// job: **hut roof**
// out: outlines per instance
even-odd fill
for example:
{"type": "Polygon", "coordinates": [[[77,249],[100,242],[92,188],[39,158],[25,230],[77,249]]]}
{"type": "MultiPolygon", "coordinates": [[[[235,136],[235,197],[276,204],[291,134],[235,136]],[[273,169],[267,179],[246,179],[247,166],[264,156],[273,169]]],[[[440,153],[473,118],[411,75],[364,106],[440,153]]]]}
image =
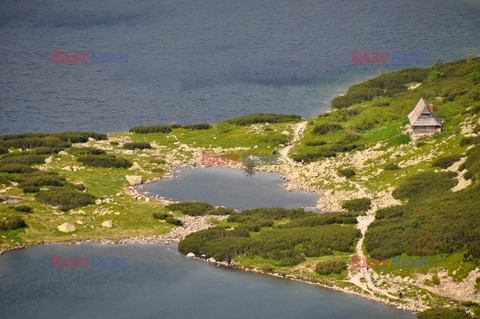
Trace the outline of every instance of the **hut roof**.
{"type": "Polygon", "coordinates": [[[438,126],[442,127],[443,126],[442,122],[439,117],[430,110],[423,99],[421,98],[414,109],[408,115],[409,121],[412,126],[438,126]]]}

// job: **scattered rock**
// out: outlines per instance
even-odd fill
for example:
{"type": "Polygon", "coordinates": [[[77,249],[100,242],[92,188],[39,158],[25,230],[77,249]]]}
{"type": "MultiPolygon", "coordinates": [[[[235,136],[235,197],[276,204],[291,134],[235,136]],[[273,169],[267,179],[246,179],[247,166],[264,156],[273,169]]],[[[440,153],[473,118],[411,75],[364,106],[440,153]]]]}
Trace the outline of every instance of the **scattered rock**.
{"type": "Polygon", "coordinates": [[[83,225],[84,224],[83,221],[79,220],[77,220],[76,223],[80,225],[83,225]]]}
{"type": "Polygon", "coordinates": [[[66,233],[75,231],[76,229],[74,225],[68,222],[65,222],[57,227],[58,230],[66,233]]]}
{"type": "Polygon", "coordinates": [[[65,151],[61,151],[57,153],[59,154],[57,155],[66,156],[64,155],[68,155],[70,154],[65,151]]]}
{"type": "Polygon", "coordinates": [[[142,177],[137,175],[127,175],[125,176],[130,185],[135,186],[133,185],[138,185],[142,183],[142,177]]]}
{"type": "Polygon", "coordinates": [[[102,227],[111,228],[113,226],[113,222],[110,220],[108,220],[101,223],[102,227]]]}
{"type": "Polygon", "coordinates": [[[45,160],[45,163],[50,164],[48,163],[52,163],[53,159],[53,156],[49,156],[51,157],[47,157],[45,160]]]}
{"type": "Polygon", "coordinates": [[[216,259],[212,257],[208,259],[208,262],[212,263],[216,263],[216,259]]]}
{"type": "Polygon", "coordinates": [[[142,167],[136,162],[134,162],[132,166],[128,169],[131,170],[136,170],[143,171],[142,167]]]}
{"type": "Polygon", "coordinates": [[[195,257],[195,254],[190,252],[190,254],[189,252],[186,256],[187,258],[191,258],[195,257]]]}

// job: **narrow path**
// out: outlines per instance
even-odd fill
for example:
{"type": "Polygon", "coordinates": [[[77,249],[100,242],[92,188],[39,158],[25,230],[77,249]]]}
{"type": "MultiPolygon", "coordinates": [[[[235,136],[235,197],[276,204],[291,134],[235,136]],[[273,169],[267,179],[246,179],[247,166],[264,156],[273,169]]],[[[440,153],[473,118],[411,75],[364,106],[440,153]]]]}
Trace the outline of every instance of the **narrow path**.
{"type": "Polygon", "coordinates": [[[289,145],[284,148],[279,152],[282,158],[291,165],[294,166],[299,164],[297,163],[296,163],[291,159],[288,156],[288,154],[291,149],[294,145],[295,142],[302,136],[308,122],[304,121],[299,123],[295,125],[294,132],[294,136],[289,145]]]}
{"type": "MultiPolygon", "coordinates": [[[[379,288],[372,283],[372,278],[368,268],[359,268],[360,271],[353,275],[350,273],[351,276],[350,281],[363,289],[370,292],[372,295],[374,291],[382,295],[385,295],[393,299],[397,299],[397,296],[393,296],[383,289],[379,288]],[[359,279],[363,277],[365,280],[364,284],[359,279]]],[[[355,249],[356,255],[360,257],[360,260],[365,260],[365,256],[362,249],[366,231],[371,223],[375,220],[375,216],[372,213],[371,215],[361,216],[357,217],[358,222],[357,227],[361,232],[362,237],[358,241],[355,249]]]]}
{"type": "MultiPolygon", "coordinates": [[[[372,278],[368,269],[366,268],[362,268],[354,274],[351,268],[350,270],[350,277],[349,281],[360,287],[372,295],[375,292],[393,299],[397,299],[397,297],[390,294],[385,290],[378,287],[372,284],[372,278]],[[365,282],[362,282],[361,278],[364,278],[365,282]]],[[[364,260],[365,256],[362,249],[366,231],[367,231],[368,227],[375,219],[375,214],[370,214],[365,216],[359,216],[358,219],[357,227],[361,232],[362,236],[357,243],[355,250],[357,256],[364,260]]],[[[294,167],[300,164],[296,163],[291,159],[288,156],[289,151],[291,150],[295,143],[303,134],[308,122],[304,121],[295,125],[294,132],[294,136],[289,145],[284,148],[279,152],[282,158],[288,163],[294,167]]],[[[357,183],[353,183],[358,190],[359,197],[368,197],[366,188],[357,183]]]]}

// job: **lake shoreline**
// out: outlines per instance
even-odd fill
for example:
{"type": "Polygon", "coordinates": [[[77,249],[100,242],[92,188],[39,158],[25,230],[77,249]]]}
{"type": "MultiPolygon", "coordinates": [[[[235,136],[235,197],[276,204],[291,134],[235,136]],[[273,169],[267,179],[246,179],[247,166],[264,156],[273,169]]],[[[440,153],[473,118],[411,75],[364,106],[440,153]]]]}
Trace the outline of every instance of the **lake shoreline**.
{"type": "MultiPolygon", "coordinates": [[[[185,227],[174,227],[170,232],[162,235],[128,237],[116,240],[112,240],[107,238],[99,240],[89,239],[78,241],[69,240],[56,242],[45,242],[28,245],[18,246],[2,250],[0,250],[0,255],[9,251],[27,248],[42,244],[64,244],[73,245],[95,243],[105,245],[124,245],[147,244],[156,244],[169,245],[173,243],[177,243],[187,235],[201,230],[206,228],[195,228],[183,233],[183,237],[172,238],[171,234],[177,230],[185,227]]],[[[291,280],[319,287],[333,290],[348,294],[359,296],[375,302],[381,303],[406,311],[417,312],[423,310],[412,307],[408,307],[402,304],[384,300],[384,299],[335,285],[330,286],[324,283],[313,281],[292,275],[282,274],[267,271],[253,267],[248,267],[237,263],[215,262],[211,264],[220,267],[270,276],[282,279],[291,280]]],[[[140,194],[138,190],[142,189],[149,184],[157,182],[163,179],[172,179],[175,171],[181,168],[189,168],[193,169],[211,167],[218,167],[189,164],[173,167],[162,177],[150,179],[139,185],[129,186],[124,187],[124,193],[138,200],[149,198],[149,200],[157,201],[162,205],[167,205],[177,201],[166,199],[162,196],[148,196],[144,194],[140,194]]],[[[280,168],[280,164],[275,170],[268,167],[254,167],[253,170],[260,172],[279,173],[281,178],[286,182],[279,184],[287,190],[295,190],[308,191],[302,188],[298,188],[295,183],[290,183],[289,177],[280,168]]],[[[232,169],[239,170],[243,170],[240,164],[236,165],[223,166],[232,169]]],[[[194,258],[211,263],[207,259],[196,257],[194,258]]],[[[322,197],[323,193],[318,190],[314,192],[322,197]]],[[[212,216],[216,218],[223,216],[212,216]]],[[[211,223],[209,227],[214,226],[211,223]]],[[[289,165],[285,163],[281,165],[289,165]]]]}
{"type": "MultiPolygon", "coordinates": [[[[359,296],[368,300],[394,307],[398,310],[407,311],[414,313],[421,311],[421,309],[411,308],[401,304],[389,301],[373,296],[358,292],[347,288],[341,287],[335,285],[331,286],[327,284],[306,279],[295,276],[266,271],[255,267],[249,267],[233,262],[229,264],[226,262],[212,262],[207,259],[198,257],[187,257],[182,254],[187,259],[191,259],[200,260],[213,265],[227,269],[253,273],[273,277],[280,279],[295,281],[319,287],[320,288],[328,289],[347,294],[359,296]]],[[[8,252],[23,249],[25,249],[40,245],[79,245],[88,244],[111,245],[151,245],[160,244],[160,247],[168,246],[179,243],[173,240],[167,242],[163,240],[151,241],[146,240],[151,236],[142,237],[142,236],[135,237],[122,240],[122,242],[116,242],[109,240],[101,240],[99,241],[91,240],[56,242],[46,242],[27,245],[0,250],[0,256],[8,252]]]]}

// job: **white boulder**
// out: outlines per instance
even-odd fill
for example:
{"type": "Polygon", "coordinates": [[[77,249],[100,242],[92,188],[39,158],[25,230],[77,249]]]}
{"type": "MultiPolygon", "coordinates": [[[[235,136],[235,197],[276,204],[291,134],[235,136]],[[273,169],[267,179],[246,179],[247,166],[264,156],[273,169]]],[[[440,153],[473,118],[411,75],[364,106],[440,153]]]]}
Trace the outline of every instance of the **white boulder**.
{"type": "Polygon", "coordinates": [[[127,175],[125,176],[130,185],[135,186],[133,185],[138,185],[142,183],[142,177],[137,175],[127,175]]]}
{"type": "Polygon", "coordinates": [[[134,162],[132,166],[128,169],[131,170],[136,170],[143,171],[142,167],[136,162],[134,162]]]}
{"type": "Polygon", "coordinates": [[[65,222],[57,227],[58,230],[66,233],[75,231],[76,229],[74,225],[68,222],[65,222]]]}
{"type": "Polygon", "coordinates": [[[110,220],[108,220],[101,223],[102,227],[111,228],[113,226],[113,222],[110,220]]]}

